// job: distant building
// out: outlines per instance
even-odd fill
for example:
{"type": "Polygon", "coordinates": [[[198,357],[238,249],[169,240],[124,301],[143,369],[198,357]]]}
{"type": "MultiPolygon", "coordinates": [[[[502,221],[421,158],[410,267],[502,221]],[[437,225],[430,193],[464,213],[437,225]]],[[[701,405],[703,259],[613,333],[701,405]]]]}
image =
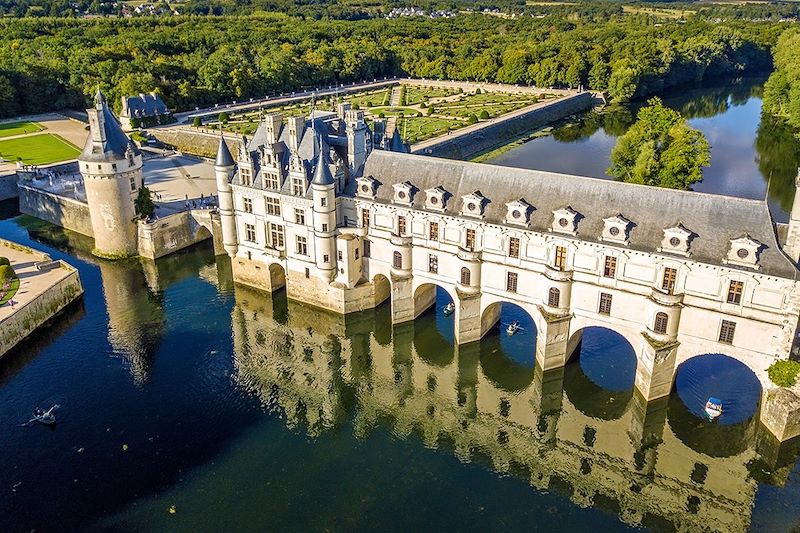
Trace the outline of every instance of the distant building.
{"type": "Polygon", "coordinates": [[[147,94],[141,93],[135,96],[122,97],[122,110],[120,114],[120,121],[124,129],[128,131],[142,127],[150,127],[162,124],[167,124],[175,121],[170,111],[158,94],[152,92],[147,94]]]}

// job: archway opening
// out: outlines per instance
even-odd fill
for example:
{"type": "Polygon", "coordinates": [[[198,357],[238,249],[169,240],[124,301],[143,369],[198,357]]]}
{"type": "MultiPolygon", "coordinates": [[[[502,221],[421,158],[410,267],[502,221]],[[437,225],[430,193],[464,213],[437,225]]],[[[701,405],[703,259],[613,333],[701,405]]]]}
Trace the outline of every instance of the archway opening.
{"type": "Polygon", "coordinates": [[[455,321],[457,312],[448,310],[448,304],[456,305],[448,291],[438,285],[424,284],[417,288],[414,295],[415,309],[425,309],[417,315],[414,324],[414,346],[419,356],[428,363],[440,366],[445,366],[451,362],[454,356],[455,336],[455,321]]]}
{"type": "Polygon", "coordinates": [[[589,416],[606,420],[615,420],[623,415],[633,395],[637,361],[634,348],[624,336],[608,328],[594,326],[584,328],[575,333],[570,340],[569,346],[574,346],[565,369],[564,388],[568,398],[581,412],[589,416]]]}
{"type": "Polygon", "coordinates": [[[393,328],[391,310],[391,285],[389,279],[382,274],[378,274],[372,279],[375,305],[374,312],[375,320],[374,335],[376,342],[383,346],[388,346],[392,340],[392,332],[393,328]]]}
{"type": "Polygon", "coordinates": [[[676,370],[675,394],[670,398],[668,416],[670,426],[683,443],[695,450],[708,455],[724,457],[740,453],[748,447],[755,435],[762,390],[760,381],[750,368],[739,360],[724,354],[715,353],[695,356],[681,363],[676,370]],[[705,410],[706,402],[712,397],[719,399],[723,407],[722,415],[710,422],[705,410]]]}
{"type": "Polygon", "coordinates": [[[270,288],[273,292],[280,289],[285,288],[286,282],[286,272],[282,265],[275,263],[271,263],[268,268],[269,276],[270,288]]]}
{"type": "Polygon", "coordinates": [[[527,388],[533,380],[535,371],[537,330],[534,320],[526,310],[518,305],[506,302],[497,302],[487,306],[482,315],[482,329],[485,333],[480,343],[480,361],[483,372],[495,385],[509,392],[516,392],[527,388]]]}

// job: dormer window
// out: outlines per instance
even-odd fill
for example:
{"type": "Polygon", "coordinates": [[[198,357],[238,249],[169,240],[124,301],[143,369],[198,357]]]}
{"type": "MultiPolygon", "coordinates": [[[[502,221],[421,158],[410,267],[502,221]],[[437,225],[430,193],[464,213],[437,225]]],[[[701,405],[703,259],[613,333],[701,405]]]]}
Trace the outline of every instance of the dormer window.
{"type": "Polygon", "coordinates": [[[358,197],[369,198],[374,198],[376,193],[377,186],[377,182],[374,178],[370,177],[356,177],[357,189],[356,193],[358,197]]]}
{"type": "Polygon", "coordinates": [[[426,190],[426,209],[440,211],[444,211],[446,208],[446,204],[450,194],[443,187],[439,186],[438,187],[426,190]]]}
{"type": "Polygon", "coordinates": [[[730,246],[727,257],[723,261],[724,263],[742,266],[758,269],[759,267],[760,254],[763,249],[764,245],[760,242],[746,234],[730,241],[730,246]]]}
{"type": "Polygon", "coordinates": [[[534,208],[522,198],[520,199],[506,204],[507,208],[506,222],[513,225],[526,226],[529,224],[529,219],[530,215],[534,208]]]}
{"type": "Polygon", "coordinates": [[[476,191],[462,197],[462,209],[461,211],[462,215],[481,218],[483,215],[484,208],[487,201],[480,191],[476,191]]]}
{"type": "Polygon", "coordinates": [[[632,225],[631,221],[620,214],[604,219],[604,228],[600,240],[624,244],[628,244],[630,229],[632,225]]]}
{"type": "Polygon", "coordinates": [[[410,205],[413,199],[415,188],[410,182],[406,181],[407,182],[400,183],[393,185],[394,193],[394,202],[399,203],[406,205],[410,205]]]}
{"type": "Polygon", "coordinates": [[[577,224],[580,214],[569,206],[565,208],[553,211],[554,218],[551,229],[556,232],[563,233],[567,233],[573,235],[577,235],[577,224]]]}
{"type": "Polygon", "coordinates": [[[666,252],[688,256],[690,255],[689,248],[694,234],[680,223],[678,225],[664,230],[664,236],[661,245],[658,250],[660,252],[666,252]]]}

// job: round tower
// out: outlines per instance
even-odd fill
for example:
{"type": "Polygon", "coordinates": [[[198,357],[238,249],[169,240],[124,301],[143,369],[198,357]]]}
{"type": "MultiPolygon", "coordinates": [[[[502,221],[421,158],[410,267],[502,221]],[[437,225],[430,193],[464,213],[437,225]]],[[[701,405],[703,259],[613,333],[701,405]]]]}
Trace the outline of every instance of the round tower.
{"type": "Polygon", "coordinates": [[[80,171],[83,176],[95,242],[94,254],[106,258],[119,258],[133,256],[138,254],[136,215],[133,202],[143,184],[141,152],[123,132],[120,124],[110,110],[102,93],[98,89],[94,107],[87,110],[90,128],[90,135],[83,150],[78,159],[80,171]]]}
{"type": "Polygon", "coordinates": [[[229,181],[235,166],[232,156],[221,133],[218,150],[215,162],[215,173],[219,204],[220,220],[222,228],[223,246],[227,254],[232,258],[236,256],[238,249],[238,244],[235,221],[233,196],[229,181]]]}
{"type": "Polygon", "coordinates": [[[314,250],[318,276],[326,282],[332,281],[336,270],[336,246],[335,241],[336,219],[335,192],[335,181],[331,172],[323,147],[321,145],[312,182],[314,241],[314,250]]]}

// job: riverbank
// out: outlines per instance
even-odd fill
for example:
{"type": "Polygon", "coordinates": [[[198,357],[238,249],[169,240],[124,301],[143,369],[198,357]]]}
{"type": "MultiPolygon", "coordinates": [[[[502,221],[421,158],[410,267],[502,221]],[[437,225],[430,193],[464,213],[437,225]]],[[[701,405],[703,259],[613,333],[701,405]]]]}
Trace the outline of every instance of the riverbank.
{"type": "Polygon", "coordinates": [[[6,353],[40,327],[55,317],[66,307],[83,294],[83,289],[77,270],[64,261],[52,261],[49,255],[0,238],[0,256],[8,258],[19,279],[19,288],[11,300],[0,308],[0,358],[6,353]]]}

